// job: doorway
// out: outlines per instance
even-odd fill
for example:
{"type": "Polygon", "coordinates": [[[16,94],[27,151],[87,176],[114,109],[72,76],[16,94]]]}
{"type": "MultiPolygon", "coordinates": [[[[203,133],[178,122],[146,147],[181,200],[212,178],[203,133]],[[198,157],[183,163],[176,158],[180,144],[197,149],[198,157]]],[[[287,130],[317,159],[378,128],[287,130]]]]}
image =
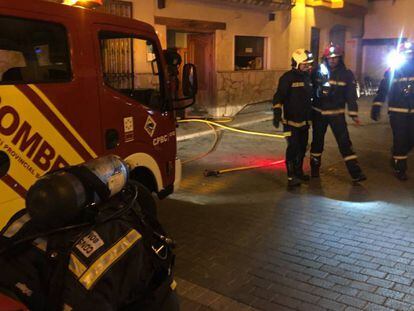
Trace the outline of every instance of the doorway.
{"type": "Polygon", "coordinates": [[[215,78],[214,49],[214,33],[198,33],[179,31],[181,30],[168,29],[167,34],[167,47],[175,49],[180,54],[182,59],[182,63],[180,67],[180,79],[181,81],[182,67],[185,63],[192,63],[197,67],[198,83],[198,92],[196,100],[196,104],[192,106],[191,113],[198,114],[203,114],[208,113],[208,108],[213,106],[214,102],[214,82],[215,78]]]}

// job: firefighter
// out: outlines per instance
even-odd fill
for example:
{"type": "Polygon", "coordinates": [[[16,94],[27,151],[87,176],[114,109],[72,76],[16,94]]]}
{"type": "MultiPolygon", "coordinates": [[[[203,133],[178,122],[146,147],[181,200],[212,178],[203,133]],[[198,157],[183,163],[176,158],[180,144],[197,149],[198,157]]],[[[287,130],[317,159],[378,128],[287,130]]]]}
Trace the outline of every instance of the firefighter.
{"type": "Polygon", "coordinates": [[[407,180],[407,155],[414,146],[414,45],[410,42],[405,42],[400,45],[398,49],[398,53],[393,60],[402,62],[400,68],[393,67],[386,71],[371,109],[371,117],[375,122],[380,119],[381,108],[384,102],[388,102],[388,110],[393,136],[393,140],[392,157],[391,162],[397,178],[403,181],[407,180]]]}
{"type": "Polygon", "coordinates": [[[277,91],[273,98],[273,111],[274,115],[273,124],[277,129],[282,121],[285,132],[290,132],[291,136],[287,137],[286,163],[288,179],[288,187],[292,187],[299,186],[302,181],[309,181],[309,176],[304,174],[303,167],[303,162],[306,152],[308,141],[308,133],[311,122],[311,110],[313,91],[310,75],[311,68],[314,61],[312,53],[304,49],[297,49],[292,55],[292,70],[287,72],[280,78],[277,91]],[[282,107],[283,109],[283,119],[282,116],[282,107]]]}
{"type": "MultiPolygon", "coordinates": [[[[0,265],[2,269],[0,281],[0,310],[14,300],[16,304],[23,304],[32,311],[43,310],[51,311],[60,310],[110,310],[175,311],[179,309],[172,272],[174,256],[171,250],[173,242],[168,238],[152,212],[155,204],[149,191],[140,184],[130,181],[119,194],[97,205],[87,205],[78,213],[76,207],[84,198],[76,188],[67,188],[71,183],[81,189],[88,179],[88,201],[105,192],[105,186],[90,173],[85,174],[77,170],[70,174],[58,172],[54,180],[43,182],[43,190],[38,190],[41,185],[28,193],[27,208],[14,215],[4,229],[0,231],[0,265]],[[69,196],[64,204],[53,204],[61,196],[69,196]],[[48,199],[46,205],[57,207],[57,211],[46,208],[38,202],[46,202],[44,198],[48,199]],[[80,183],[74,176],[78,177],[82,173],[85,179],[80,183]],[[50,191],[57,183],[60,193],[50,191]],[[38,208],[38,213],[29,207],[34,205],[38,208]],[[69,217],[54,217],[60,213],[69,217]]],[[[114,183],[121,182],[118,177],[114,183]]]]}
{"type": "Polygon", "coordinates": [[[313,138],[311,146],[311,176],[316,178],[319,177],[319,173],[324,145],[325,136],[328,126],[330,126],[336,139],[341,154],[345,162],[347,168],[354,182],[359,182],[367,179],[362,172],[353,149],[349,134],[345,117],[345,106],[347,105],[348,114],[357,125],[359,124],[357,99],[356,82],[353,73],[345,67],[343,60],[343,50],[339,47],[332,44],[325,49],[322,62],[317,69],[312,74],[312,79],[316,94],[312,109],[313,133],[313,138]]]}

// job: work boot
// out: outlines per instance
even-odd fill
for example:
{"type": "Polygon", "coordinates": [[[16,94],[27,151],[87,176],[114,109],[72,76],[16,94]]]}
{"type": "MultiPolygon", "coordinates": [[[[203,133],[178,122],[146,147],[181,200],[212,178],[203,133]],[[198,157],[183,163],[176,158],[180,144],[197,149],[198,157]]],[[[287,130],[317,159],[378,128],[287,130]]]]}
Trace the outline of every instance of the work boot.
{"type": "Polygon", "coordinates": [[[296,160],[295,165],[295,173],[296,177],[303,181],[308,181],[310,180],[310,176],[306,174],[304,174],[303,167],[303,158],[300,158],[296,160]]]}
{"type": "Polygon", "coordinates": [[[391,163],[395,173],[395,175],[398,179],[402,181],[406,181],[408,178],[407,173],[406,175],[407,165],[407,159],[397,160],[393,158],[391,159],[391,163]]]}
{"type": "Polygon", "coordinates": [[[293,161],[287,161],[286,164],[288,179],[288,188],[290,188],[297,187],[301,185],[301,180],[296,176],[295,171],[295,162],[293,161]]]}
{"type": "Polygon", "coordinates": [[[352,181],[355,182],[361,182],[367,180],[367,178],[361,171],[359,174],[352,176],[352,181]]]}
{"type": "Polygon", "coordinates": [[[345,162],[348,170],[351,176],[353,182],[358,182],[365,181],[367,178],[363,173],[356,159],[354,159],[345,162]]]}
{"type": "Polygon", "coordinates": [[[311,177],[314,178],[319,178],[320,174],[321,158],[322,157],[319,157],[311,156],[310,160],[311,172],[311,177]]]}

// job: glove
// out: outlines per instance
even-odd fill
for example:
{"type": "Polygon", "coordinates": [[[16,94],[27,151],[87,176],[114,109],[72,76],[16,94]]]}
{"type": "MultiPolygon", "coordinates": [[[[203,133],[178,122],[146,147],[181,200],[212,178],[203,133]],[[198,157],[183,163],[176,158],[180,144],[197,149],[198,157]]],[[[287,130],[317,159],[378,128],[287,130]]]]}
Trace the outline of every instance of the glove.
{"type": "Polygon", "coordinates": [[[280,124],[282,113],[282,109],[280,108],[274,108],[273,111],[273,116],[274,114],[273,121],[273,126],[276,128],[278,128],[280,124]]]}
{"type": "Polygon", "coordinates": [[[373,105],[371,109],[371,119],[375,121],[378,121],[380,119],[381,107],[382,106],[377,105],[373,105]]]}

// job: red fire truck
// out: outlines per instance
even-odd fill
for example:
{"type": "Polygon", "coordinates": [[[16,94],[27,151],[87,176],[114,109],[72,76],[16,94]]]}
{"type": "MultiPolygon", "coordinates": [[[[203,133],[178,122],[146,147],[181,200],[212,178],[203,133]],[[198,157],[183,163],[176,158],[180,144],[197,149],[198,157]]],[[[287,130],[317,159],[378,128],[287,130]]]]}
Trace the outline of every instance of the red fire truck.
{"type": "MultiPolygon", "coordinates": [[[[36,179],[51,170],[78,163],[106,154],[116,154],[127,160],[132,170],[131,176],[162,198],[173,192],[181,177],[181,165],[176,156],[176,124],[174,114],[174,101],[164,56],[157,36],[152,26],[139,21],[96,12],[92,10],[38,0],[0,1],[0,229],[11,215],[23,207],[26,192],[36,179]]],[[[189,63],[182,80],[187,86],[183,96],[192,101],[196,92],[194,67],[189,63]]],[[[68,4],[82,5],[99,0],[64,0],[68,4]]]]}

